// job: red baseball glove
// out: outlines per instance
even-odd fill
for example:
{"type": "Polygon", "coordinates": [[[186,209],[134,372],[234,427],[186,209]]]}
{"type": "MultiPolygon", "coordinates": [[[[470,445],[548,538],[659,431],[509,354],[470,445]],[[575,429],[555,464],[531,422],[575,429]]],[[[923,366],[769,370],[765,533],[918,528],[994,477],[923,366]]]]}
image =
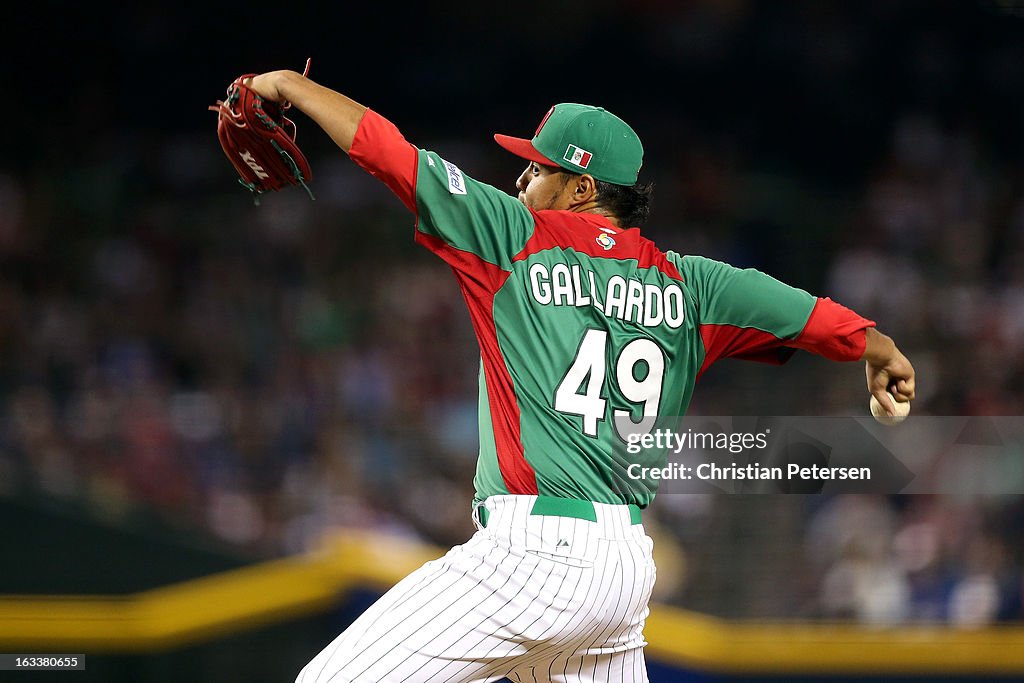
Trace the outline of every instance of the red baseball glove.
{"type": "MultiPolygon", "coordinates": [[[[240,175],[239,182],[253,193],[255,203],[259,205],[259,195],[269,191],[275,191],[291,185],[300,185],[314,198],[307,184],[313,176],[308,161],[295,143],[296,131],[295,123],[283,115],[291,104],[267,101],[244,83],[246,79],[252,78],[256,74],[246,74],[235,79],[227,88],[227,98],[208,108],[219,113],[217,131],[219,141],[228,159],[240,175]]],[[[308,73],[311,60],[307,60],[304,76],[308,73]]]]}

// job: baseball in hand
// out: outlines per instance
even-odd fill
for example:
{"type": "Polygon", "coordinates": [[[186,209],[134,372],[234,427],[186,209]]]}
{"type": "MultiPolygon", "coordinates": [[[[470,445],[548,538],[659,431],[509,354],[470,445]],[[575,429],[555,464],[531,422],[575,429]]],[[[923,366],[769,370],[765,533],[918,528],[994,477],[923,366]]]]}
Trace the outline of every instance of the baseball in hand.
{"type": "Polygon", "coordinates": [[[873,394],[869,402],[870,411],[873,417],[879,422],[886,425],[896,425],[902,422],[910,413],[910,402],[900,402],[895,400],[891,395],[889,397],[895,407],[895,416],[890,416],[873,394]]]}

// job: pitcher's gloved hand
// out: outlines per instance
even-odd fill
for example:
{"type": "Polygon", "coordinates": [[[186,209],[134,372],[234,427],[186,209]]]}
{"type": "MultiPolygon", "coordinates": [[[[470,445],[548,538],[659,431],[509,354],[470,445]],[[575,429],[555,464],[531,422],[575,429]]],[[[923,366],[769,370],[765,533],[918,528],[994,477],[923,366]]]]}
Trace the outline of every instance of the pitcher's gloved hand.
{"type": "MultiPolygon", "coordinates": [[[[295,142],[296,130],[294,122],[283,115],[290,105],[286,102],[273,102],[259,95],[248,84],[256,74],[246,74],[237,78],[228,86],[226,99],[210,106],[210,110],[218,112],[217,132],[219,141],[227,157],[239,174],[239,182],[253,193],[257,205],[259,195],[269,191],[275,191],[291,185],[300,185],[314,198],[307,184],[312,179],[312,172],[308,162],[295,142]]],[[[304,76],[308,71],[311,60],[307,60],[304,76]]]]}

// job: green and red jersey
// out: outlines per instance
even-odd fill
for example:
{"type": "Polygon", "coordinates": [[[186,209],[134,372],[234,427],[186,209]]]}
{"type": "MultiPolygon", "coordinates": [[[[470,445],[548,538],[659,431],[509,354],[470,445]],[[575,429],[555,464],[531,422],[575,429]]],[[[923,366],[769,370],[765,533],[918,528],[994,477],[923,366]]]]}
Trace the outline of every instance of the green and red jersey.
{"type": "MultiPolygon", "coordinates": [[[[349,153],[353,160],[388,186],[416,216],[416,240],[451,265],[466,301],[481,351],[479,410],[480,451],[475,482],[477,499],[504,494],[532,494],[647,507],[654,495],[650,482],[631,479],[621,458],[622,424],[642,430],[659,417],[685,415],[697,379],[715,360],[728,357],[782,363],[799,348],[836,360],[858,360],[865,352],[865,329],[875,324],[828,299],[817,298],[752,269],[742,270],[710,259],[661,251],[636,228],[622,229],[597,214],[531,210],[505,192],[475,180],[436,153],[415,148],[385,119],[369,109],[361,122],[349,153]]],[[[649,454],[663,462],[641,462],[643,466],[664,466],[664,455],[649,454]]]]}

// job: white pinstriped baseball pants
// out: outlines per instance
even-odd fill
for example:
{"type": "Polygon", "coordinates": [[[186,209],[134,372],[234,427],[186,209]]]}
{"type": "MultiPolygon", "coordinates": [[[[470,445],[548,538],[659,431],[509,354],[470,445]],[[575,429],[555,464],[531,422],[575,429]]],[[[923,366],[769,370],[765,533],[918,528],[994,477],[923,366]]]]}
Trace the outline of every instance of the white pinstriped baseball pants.
{"type": "Polygon", "coordinates": [[[530,514],[536,496],[494,496],[483,502],[489,514],[486,527],[439,559],[427,563],[393,587],[302,669],[295,683],[482,683],[507,677],[518,683],[647,682],[642,631],[655,578],[651,541],[640,524],[632,525],[627,507],[595,504],[597,521],[530,514]]]}

